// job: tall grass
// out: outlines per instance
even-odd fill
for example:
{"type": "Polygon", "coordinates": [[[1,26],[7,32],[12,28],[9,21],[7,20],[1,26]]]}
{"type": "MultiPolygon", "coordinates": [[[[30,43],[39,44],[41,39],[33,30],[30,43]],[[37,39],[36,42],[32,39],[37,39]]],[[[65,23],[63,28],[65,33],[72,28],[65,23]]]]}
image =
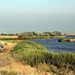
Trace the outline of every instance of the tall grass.
{"type": "Polygon", "coordinates": [[[64,66],[65,65],[70,65],[73,69],[71,70],[74,70],[75,68],[75,53],[59,53],[61,54],[57,53],[48,52],[42,44],[41,46],[41,44],[28,41],[21,41],[23,42],[19,42],[16,47],[12,50],[10,51],[10,55],[14,57],[17,61],[23,62],[23,61],[32,66],[38,65],[40,63],[45,63],[49,65],[53,65],[58,67],[59,68],[64,66]]]}
{"type": "Polygon", "coordinates": [[[1,70],[0,73],[2,75],[18,75],[18,72],[14,71],[15,70],[10,70],[9,72],[5,70],[1,70]]]}

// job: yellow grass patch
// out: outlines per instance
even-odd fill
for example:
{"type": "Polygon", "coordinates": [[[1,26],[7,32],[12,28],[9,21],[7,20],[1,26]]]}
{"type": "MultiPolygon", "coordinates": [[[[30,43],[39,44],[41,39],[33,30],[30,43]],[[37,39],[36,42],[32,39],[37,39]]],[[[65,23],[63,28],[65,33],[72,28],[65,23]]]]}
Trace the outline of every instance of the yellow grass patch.
{"type": "Polygon", "coordinates": [[[70,39],[71,42],[75,42],[75,39],[70,39]]]}
{"type": "Polygon", "coordinates": [[[13,61],[12,63],[3,67],[0,67],[0,71],[3,70],[5,70],[9,72],[11,70],[13,70],[19,73],[20,74],[25,75],[23,74],[28,75],[50,75],[52,74],[42,71],[42,72],[36,68],[32,67],[31,67],[28,65],[24,65],[19,62],[17,62],[13,61]]]}
{"type": "Polygon", "coordinates": [[[18,38],[18,36],[4,36],[0,35],[0,38],[18,38]]]}
{"type": "MultiPolygon", "coordinates": [[[[18,43],[10,43],[6,42],[9,44],[7,46],[6,44],[7,50],[3,51],[3,53],[7,53],[14,48],[17,44],[18,43]]],[[[1,43],[5,43],[6,41],[0,41],[1,43]]]]}

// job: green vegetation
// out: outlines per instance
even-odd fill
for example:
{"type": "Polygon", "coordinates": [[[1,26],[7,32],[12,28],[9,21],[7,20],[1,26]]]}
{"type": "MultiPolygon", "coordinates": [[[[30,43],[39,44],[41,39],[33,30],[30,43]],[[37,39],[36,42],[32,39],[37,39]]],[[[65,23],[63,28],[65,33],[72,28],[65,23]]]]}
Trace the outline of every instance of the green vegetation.
{"type": "Polygon", "coordinates": [[[62,35],[61,32],[57,31],[53,31],[55,32],[43,32],[43,35],[48,36],[61,36],[62,35]]]}
{"type": "Polygon", "coordinates": [[[0,38],[0,40],[13,40],[18,38],[0,38]]]}
{"type": "Polygon", "coordinates": [[[12,34],[3,34],[5,33],[0,34],[2,36],[19,36],[19,38],[29,37],[32,36],[32,37],[37,36],[62,36],[61,32],[57,31],[51,32],[47,32],[47,31],[42,33],[34,32],[36,31],[33,31],[29,32],[23,32],[19,34],[20,33],[12,34]]]}
{"type": "Polygon", "coordinates": [[[62,36],[61,32],[57,31],[53,31],[55,32],[45,32],[41,33],[35,32],[24,32],[19,35],[19,38],[31,37],[40,36],[38,37],[45,36],[62,36]]]}
{"type": "Polygon", "coordinates": [[[14,59],[6,54],[1,55],[0,53],[0,67],[3,67],[9,65],[13,62],[14,59]]]}
{"type": "Polygon", "coordinates": [[[55,32],[45,32],[41,33],[35,32],[25,32],[18,34],[19,33],[13,34],[6,34],[2,33],[0,39],[1,40],[25,40],[38,39],[42,39],[55,38],[64,37],[66,36],[62,36],[61,32],[57,31],[53,31],[55,32]]]}
{"type": "Polygon", "coordinates": [[[10,55],[14,57],[17,61],[24,62],[32,66],[33,66],[37,65],[38,67],[39,63],[46,63],[48,65],[53,65],[58,67],[56,68],[62,68],[63,66],[66,70],[67,66],[68,65],[70,69],[69,70],[75,71],[75,54],[73,53],[56,53],[48,52],[42,44],[41,46],[41,44],[28,41],[22,41],[21,43],[20,41],[14,49],[10,51],[10,55]]]}
{"type": "Polygon", "coordinates": [[[15,40],[13,41],[18,40],[25,40],[38,39],[42,39],[55,38],[64,37],[66,36],[31,36],[27,37],[23,37],[13,38],[0,38],[0,40],[3,40],[1,41],[6,40],[4,41],[8,40],[6,41],[12,40],[10,41],[15,40]]]}
{"type": "Polygon", "coordinates": [[[5,43],[1,43],[0,41],[0,52],[2,52],[8,48],[5,46],[9,44],[5,43]]]}
{"type": "Polygon", "coordinates": [[[0,71],[0,74],[3,75],[18,75],[18,72],[11,70],[9,72],[5,70],[1,70],[3,71],[0,71]]]}
{"type": "Polygon", "coordinates": [[[28,37],[20,37],[23,39],[43,39],[54,38],[64,37],[66,36],[30,36],[28,37]]]}
{"type": "Polygon", "coordinates": [[[71,42],[71,40],[70,39],[66,39],[60,38],[59,37],[58,42],[71,42]]]}
{"type": "Polygon", "coordinates": [[[22,41],[20,40],[3,40],[1,41],[5,41],[9,43],[18,43],[22,41]]]}

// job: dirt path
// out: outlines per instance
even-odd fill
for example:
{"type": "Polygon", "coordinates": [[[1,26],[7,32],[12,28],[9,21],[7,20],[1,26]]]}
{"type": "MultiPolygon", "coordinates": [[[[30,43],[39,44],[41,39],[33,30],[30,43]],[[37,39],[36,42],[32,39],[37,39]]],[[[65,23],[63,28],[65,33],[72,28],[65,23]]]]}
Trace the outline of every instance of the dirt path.
{"type": "MultiPolygon", "coordinates": [[[[9,53],[9,51],[13,49],[17,44],[18,43],[8,43],[7,41],[7,46],[6,44],[7,49],[1,53],[9,53]]],[[[1,43],[5,43],[5,41],[0,41],[1,43]]]]}

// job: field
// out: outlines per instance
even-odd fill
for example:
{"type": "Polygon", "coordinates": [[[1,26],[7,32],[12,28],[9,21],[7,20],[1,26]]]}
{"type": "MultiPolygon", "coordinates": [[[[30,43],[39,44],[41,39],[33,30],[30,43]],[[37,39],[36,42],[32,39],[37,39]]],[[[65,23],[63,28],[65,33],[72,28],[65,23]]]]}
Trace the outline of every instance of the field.
{"type": "Polygon", "coordinates": [[[4,43],[6,42],[8,43],[7,48],[8,46],[8,49],[0,53],[0,73],[6,73],[7,75],[11,73],[14,75],[22,74],[23,75],[23,74],[28,75],[55,75],[53,74],[62,75],[74,75],[75,73],[75,54],[71,53],[56,53],[48,52],[42,44],[41,46],[41,44],[28,41],[24,41],[12,40],[9,40],[5,41],[0,41],[0,42],[4,43]]]}
{"type": "Polygon", "coordinates": [[[0,38],[18,38],[18,36],[4,36],[0,35],[0,38]]]}

